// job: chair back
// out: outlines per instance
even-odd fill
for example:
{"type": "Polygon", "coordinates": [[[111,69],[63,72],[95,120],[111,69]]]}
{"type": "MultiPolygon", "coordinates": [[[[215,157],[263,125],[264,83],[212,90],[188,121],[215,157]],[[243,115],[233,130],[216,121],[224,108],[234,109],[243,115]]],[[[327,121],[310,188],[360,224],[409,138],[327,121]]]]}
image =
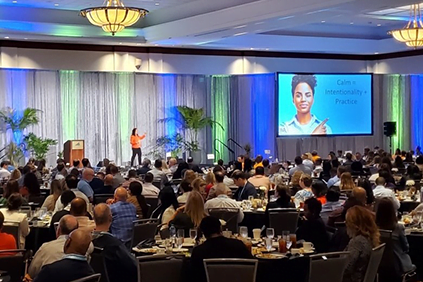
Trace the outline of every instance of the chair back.
{"type": "Polygon", "coordinates": [[[385,247],[385,244],[382,244],[377,247],[372,249],[372,251],[365,275],[363,282],[374,282],[377,274],[380,263],[382,259],[385,247]]]}
{"type": "Polygon", "coordinates": [[[154,180],[152,183],[153,185],[159,189],[161,189],[162,181],[160,180],[154,180]]]}
{"type": "Polygon", "coordinates": [[[178,282],[182,281],[182,277],[183,263],[184,255],[153,255],[149,256],[143,256],[137,258],[139,262],[138,275],[138,282],[155,282],[159,281],[174,282],[178,282]]]}
{"type": "Polygon", "coordinates": [[[270,228],[273,228],[276,236],[282,234],[282,231],[290,231],[290,233],[295,233],[297,228],[298,221],[299,215],[298,211],[294,208],[278,208],[274,209],[268,209],[269,215],[269,222],[270,228]]]}
{"type": "Polygon", "coordinates": [[[2,232],[13,235],[15,238],[18,247],[19,245],[20,247],[20,226],[19,222],[11,221],[5,221],[2,230],[2,232]]]}
{"type": "Polygon", "coordinates": [[[96,205],[100,203],[107,203],[105,202],[109,199],[113,199],[114,198],[114,194],[94,194],[93,199],[93,204],[96,205]]]}
{"type": "Polygon", "coordinates": [[[71,281],[72,282],[99,282],[101,277],[101,274],[94,274],[86,277],[71,281]]]}
{"type": "Polygon", "coordinates": [[[256,282],[256,277],[258,262],[258,260],[252,259],[204,259],[203,261],[207,279],[207,282],[231,282],[235,281],[252,282],[256,282]]]}
{"type": "Polygon", "coordinates": [[[399,281],[402,274],[402,270],[400,264],[400,262],[395,255],[394,250],[394,240],[393,235],[391,230],[384,230],[380,229],[380,241],[385,244],[385,249],[383,253],[382,259],[379,266],[379,277],[381,281],[385,281],[387,279],[395,279],[395,281],[399,281]]]}
{"type": "Polygon", "coordinates": [[[131,247],[132,248],[142,241],[148,239],[154,239],[155,235],[156,235],[158,223],[158,219],[141,219],[133,222],[134,225],[132,238],[131,247]]]}
{"type": "Polygon", "coordinates": [[[224,230],[228,230],[233,232],[231,233],[237,233],[238,231],[238,221],[239,209],[237,208],[210,208],[212,209],[208,209],[208,211],[209,215],[225,221],[226,225],[221,227],[224,230]]]}
{"type": "Polygon", "coordinates": [[[159,199],[157,198],[145,198],[147,204],[150,205],[149,212],[146,217],[146,218],[150,218],[154,210],[157,208],[159,199]]]}
{"type": "Polygon", "coordinates": [[[348,259],[349,252],[334,252],[332,253],[328,253],[318,254],[310,256],[310,263],[309,282],[325,282],[329,281],[334,282],[342,282],[344,272],[348,259]]]}
{"type": "Polygon", "coordinates": [[[94,272],[101,274],[100,282],[109,282],[107,271],[107,268],[105,262],[104,257],[102,253],[103,249],[98,247],[94,247],[94,251],[91,254],[90,266],[93,268],[94,272]]]}
{"type": "Polygon", "coordinates": [[[6,271],[10,277],[12,282],[18,282],[22,281],[24,275],[25,265],[25,258],[24,253],[25,255],[26,250],[20,249],[13,250],[0,250],[0,271],[6,271]]]}

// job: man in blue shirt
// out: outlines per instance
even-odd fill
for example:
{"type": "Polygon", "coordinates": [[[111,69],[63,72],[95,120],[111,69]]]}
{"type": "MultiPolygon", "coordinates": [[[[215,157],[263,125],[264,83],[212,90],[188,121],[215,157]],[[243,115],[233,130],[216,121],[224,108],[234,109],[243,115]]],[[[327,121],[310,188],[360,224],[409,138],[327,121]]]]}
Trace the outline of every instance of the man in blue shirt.
{"type": "Polygon", "coordinates": [[[339,166],[337,170],[337,175],[336,175],[328,180],[327,185],[328,189],[329,188],[333,186],[339,186],[340,178],[343,173],[348,171],[346,167],[344,166],[339,166]]]}
{"type": "Polygon", "coordinates": [[[128,248],[132,240],[133,225],[133,221],[137,220],[136,213],[136,209],[134,205],[127,202],[128,195],[126,189],[122,188],[118,188],[115,192],[114,203],[110,207],[112,214],[112,223],[110,229],[111,233],[118,239],[122,241],[128,248]]]}
{"type": "Polygon", "coordinates": [[[89,168],[85,168],[82,174],[82,179],[78,182],[77,189],[86,195],[90,202],[94,201],[93,200],[93,195],[94,193],[89,183],[91,182],[95,175],[93,169],[89,168]]]}

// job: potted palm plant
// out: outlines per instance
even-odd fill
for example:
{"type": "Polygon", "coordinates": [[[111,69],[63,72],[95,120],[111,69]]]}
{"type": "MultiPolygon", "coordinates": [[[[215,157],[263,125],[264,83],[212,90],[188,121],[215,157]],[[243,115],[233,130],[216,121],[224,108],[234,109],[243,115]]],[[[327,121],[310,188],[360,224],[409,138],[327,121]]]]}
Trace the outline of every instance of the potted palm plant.
{"type": "Polygon", "coordinates": [[[26,148],[30,151],[31,151],[34,157],[38,160],[45,159],[46,156],[49,150],[49,147],[58,143],[58,141],[53,139],[45,138],[44,139],[35,135],[34,133],[29,133],[24,139],[26,143],[26,148]]]}
{"type": "Polygon", "coordinates": [[[185,132],[185,149],[190,152],[190,156],[194,158],[197,162],[201,162],[201,156],[200,145],[198,141],[198,135],[200,131],[209,126],[211,127],[215,125],[219,126],[224,130],[221,124],[215,121],[210,117],[205,116],[204,109],[200,108],[197,109],[186,106],[178,106],[177,109],[182,116],[183,122],[182,126],[185,132]]]}

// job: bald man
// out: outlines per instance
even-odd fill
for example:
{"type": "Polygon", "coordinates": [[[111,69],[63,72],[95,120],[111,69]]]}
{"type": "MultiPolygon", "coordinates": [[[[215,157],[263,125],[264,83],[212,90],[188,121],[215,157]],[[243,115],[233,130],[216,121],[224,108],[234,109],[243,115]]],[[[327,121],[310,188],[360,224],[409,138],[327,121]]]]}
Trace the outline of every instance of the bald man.
{"type": "Polygon", "coordinates": [[[64,244],[64,250],[65,256],[60,260],[48,265],[44,266],[34,280],[34,282],[66,282],[75,280],[94,274],[93,270],[87,261],[86,254],[91,242],[91,233],[79,229],[77,229],[70,233],[64,244]]]}
{"type": "Polygon", "coordinates": [[[239,224],[243,219],[244,215],[239,204],[234,200],[228,197],[227,193],[228,187],[223,183],[218,183],[215,187],[215,193],[216,197],[207,201],[204,206],[206,216],[207,215],[209,215],[209,210],[211,209],[224,208],[233,209],[237,209],[239,210],[238,214],[238,218],[237,220],[239,224]]]}
{"type": "Polygon", "coordinates": [[[122,241],[128,248],[132,248],[131,243],[133,227],[133,221],[137,220],[136,213],[136,209],[134,205],[127,202],[128,195],[126,189],[120,187],[115,190],[114,203],[110,207],[112,214],[112,222],[110,230],[113,235],[118,239],[122,241]]]}
{"type": "Polygon", "coordinates": [[[90,185],[90,183],[93,179],[95,175],[94,170],[90,168],[85,168],[83,171],[82,175],[82,179],[78,182],[77,189],[86,195],[90,202],[92,202],[94,193],[92,188],[90,185]]]}
{"type": "Polygon", "coordinates": [[[44,243],[36,253],[31,263],[29,268],[28,273],[31,277],[36,277],[40,271],[43,266],[61,260],[64,254],[64,244],[66,241],[67,237],[70,233],[78,228],[78,221],[74,216],[70,215],[65,215],[60,219],[59,224],[57,228],[56,235],[57,239],[50,242],[44,243]]]}
{"type": "Polygon", "coordinates": [[[352,196],[357,200],[364,206],[366,206],[367,200],[367,196],[365,188],[357,187],[352,190],[352,196]]]}
{"type": "Polygon", "coordinates": [[[78,198],[73,199],[71,203],[70,214],[74,216],[77,220],[79,225],[79,228],[88,232],[92,232],[95,228],[95,224],[93,220],[90,220],[88,216],[86,203],[82,198],[76,197],[78,198]]]}
{"type": "Polygon", "coordinates": [[[129,282],[137,282],[137,262],[134,256],[132,256],[127,247],[118,239],[108,232],[112,222],[112,215],[109,206],[105,204],[98,204],[94,209],[94,219],[96,224],[96,228],[93,234],[93,242],[94,246],[103,249],[102,254],[106,265],[109,282],[118,282],[122,281],[129,282]]]}

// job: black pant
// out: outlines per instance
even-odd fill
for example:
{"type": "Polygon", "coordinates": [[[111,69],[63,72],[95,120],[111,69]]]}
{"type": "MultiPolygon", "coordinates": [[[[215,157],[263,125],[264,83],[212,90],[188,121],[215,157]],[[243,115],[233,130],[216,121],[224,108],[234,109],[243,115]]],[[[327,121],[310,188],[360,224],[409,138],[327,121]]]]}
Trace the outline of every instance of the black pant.
{"type": "Polygon", "coordinates": [[[142,155],[141,148],[132,148],[131,166],[132,168],[133,166],[136,155],[138,155],[138,165],[141,165],[141,157],[142,155]]]}

